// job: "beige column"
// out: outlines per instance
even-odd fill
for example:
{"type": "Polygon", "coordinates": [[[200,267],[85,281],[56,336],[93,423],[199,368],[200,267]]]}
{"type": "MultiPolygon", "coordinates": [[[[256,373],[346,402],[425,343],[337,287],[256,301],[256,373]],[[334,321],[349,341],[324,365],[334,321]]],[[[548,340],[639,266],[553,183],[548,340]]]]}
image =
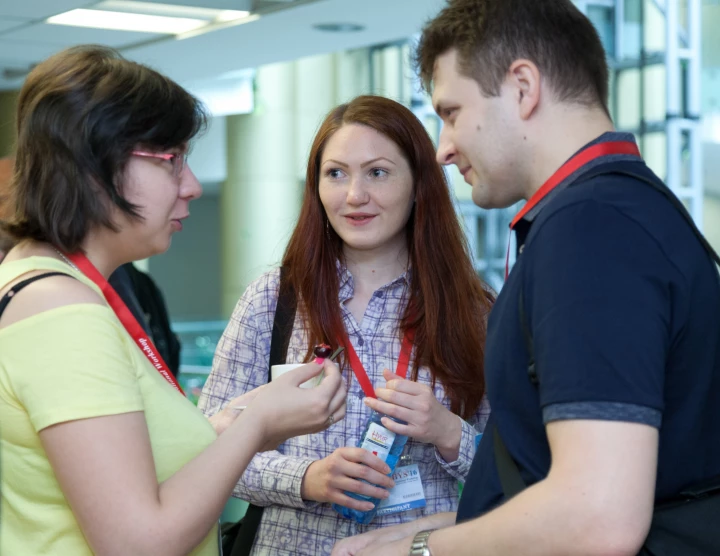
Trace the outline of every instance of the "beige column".
{"type": "Polygon", "coordinates": [[[281,63],[259,68],[256,78],[256,105],[253,114],[227,117],[228,176],[221,193],[223,314],[229,315],[236,302],[250,282],[279,262],[288,236],[288,229],[295,220],[298,208],[295,169],[295,120],[294,63],[281,63]]]}
{"type": "Polygon", "coordinates": [[[222,307],[224,315],[229,315],[248,284],[264,272],[279,264],[291,233],[296,223],[302,198],[306,165],[312,141],[324,116],[336,105],[368,90],[368,55],[366,50],[307,57],[293,62],[270,65],[260,68],[256,75],[255,108],[253,114],[227,117],[228,176],[221,193],[222,243],[222,307]]]}

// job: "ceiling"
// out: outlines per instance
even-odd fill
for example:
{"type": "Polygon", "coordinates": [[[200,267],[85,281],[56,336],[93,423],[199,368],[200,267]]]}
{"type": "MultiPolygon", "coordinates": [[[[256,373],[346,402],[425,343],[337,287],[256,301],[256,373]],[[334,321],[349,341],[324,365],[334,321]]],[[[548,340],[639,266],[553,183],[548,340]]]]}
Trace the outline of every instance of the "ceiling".
{"type": "MultiPolygon", "coordinates": [[[[417,32],[424,22],[441,8],[445,0],[255,0],[255,6],[270,12],[253,21],[180,40],[165,35],[61,26],[44,23],[45,18],[73,9],[93,7],[99,0],[0,0],[0,89],[18,89],[29,67],[63,48],[79,43],[101,43],[120,49],[126,57],[149,64],[180,82],[197,81],[244,68],[316,54],[354,48],[406,38],[417,32]],[[312,25],[323,23],[351,23],[365,26],[364,31],[337,33],[315,30],[312,25]]],[[[170,3],[219,8],[240,8],[248,0],[164,0],[170,3]]]]}

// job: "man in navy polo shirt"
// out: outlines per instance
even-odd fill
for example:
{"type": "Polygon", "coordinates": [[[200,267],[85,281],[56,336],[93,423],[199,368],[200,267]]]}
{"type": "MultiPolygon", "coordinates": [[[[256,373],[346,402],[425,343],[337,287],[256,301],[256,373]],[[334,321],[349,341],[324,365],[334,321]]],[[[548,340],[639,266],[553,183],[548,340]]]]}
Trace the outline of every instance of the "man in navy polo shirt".
{"type": "Polygon", "coordinates": [[[528,201],[512,225],[518,242],[517,261],[490,315],[485,362],[487,391],[493,413],[470,471],[457,514],[448,513],[348,539],[336,545],[336,555],[488,555],[637,554],[646,538],[656,502],[674,496],[684,488],[720,474],[720,284],[714,264],[690,226],[666,196],[635,176],[658,180],[642,160],[631,135],[615,132],[607,110],[608,76],[604,50],[594,28],[569,0],[449,0],[447,7],[425,27],[416,55],[420,72],[444,124],[437,153],[441,164],[455,164],[471,186],[474,203],[485,208],[507,207],[523,199],[528,201]],[[527,488],[506,502],[495,462],[495,437],[499,433],[527,488]],[[528,370],[531,352],[538,384],[531,382],[528,370]]]}

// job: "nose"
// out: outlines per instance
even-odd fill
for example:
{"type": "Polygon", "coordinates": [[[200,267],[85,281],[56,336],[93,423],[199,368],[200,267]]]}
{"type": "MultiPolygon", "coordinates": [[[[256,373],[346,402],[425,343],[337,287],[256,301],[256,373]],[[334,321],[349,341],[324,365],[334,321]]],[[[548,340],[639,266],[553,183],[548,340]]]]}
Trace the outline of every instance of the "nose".
{"type": "Polygon", "coordinates": [[[357,176],[351,178],[347,194],[347,203],[350,205],[361,205],[367,203],[369,199],[368,193],[362,178],[357,176]]]}
{"type": "Polygon", "coordinates": [[[190,167],[186,165],[181,175],[181,180],[179,192],[180,197],[189,201],[199,198],[202,194],[203,191],[202,186],[190,167]]]}
{"type": "Polygon", "coordinates": [[[443,126],[440,133],[436,157],[437,162],[442,165],[448,165],[454,163],[457,152],[455,147],[449,136],[448,126],[443,126]]]}

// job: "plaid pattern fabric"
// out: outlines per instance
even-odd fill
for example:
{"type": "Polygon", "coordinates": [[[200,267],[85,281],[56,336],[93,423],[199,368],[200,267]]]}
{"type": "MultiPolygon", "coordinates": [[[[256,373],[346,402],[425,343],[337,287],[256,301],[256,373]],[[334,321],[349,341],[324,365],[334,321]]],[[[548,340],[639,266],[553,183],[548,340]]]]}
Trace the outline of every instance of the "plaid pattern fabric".
{"type": "MultiPolygon", "coordinates": [[[[266,507],[252,555],[329,555],[336,541],[368,530],[411,521],[430,514],[456,510],[458,502],[458,480],[464,481],[475,453],[475,433],[483,431],[491,408],[485,400],[470,422],[462,422],[462,436],[459,458],[454,462],[446,462],[433,445],[409,440],[405,450],[420,467],[427,504],[426,508],[376,518],[370,526],[363,526],[339,516],[330,505],[304,501],[301,497],[301,482],[310,463],[330,455],[337,448],[356,445],[371,412],[362,402],[365,394],[349,369],[344,372],[349,379],[346,418],[323,432],[290,439],[276,450],[257,454],[234,490],[235,496],[266,507]]],[[[215,414],[233,398],[267,382],[271,332],[278,295],[279,273],[278,268],[264,275],[250,285],[238,303],[216,351],[212,370],[199,401],[199,407],[208,416],[215,414]]],[[[348,335],[374,386],[384,385],[383,368],[396,369],[401,340],[397,331],[399,319],[405,307],[408,278],[405,274],[374,292],[360,326],[342,303],[353,296],[353,279],[347,269],[339,266],[340,287],[339,298],[348,335]]],[[[287,363],[301,362],[307,350],[307,335],[297,315],[288,349],[287,363]]],[[[428,369],[420,368],[418,381],[429,385],[432,381],[428,369]]],[[[437,399],[450,407],[440,384],[434,389],[437,399]]]]}

